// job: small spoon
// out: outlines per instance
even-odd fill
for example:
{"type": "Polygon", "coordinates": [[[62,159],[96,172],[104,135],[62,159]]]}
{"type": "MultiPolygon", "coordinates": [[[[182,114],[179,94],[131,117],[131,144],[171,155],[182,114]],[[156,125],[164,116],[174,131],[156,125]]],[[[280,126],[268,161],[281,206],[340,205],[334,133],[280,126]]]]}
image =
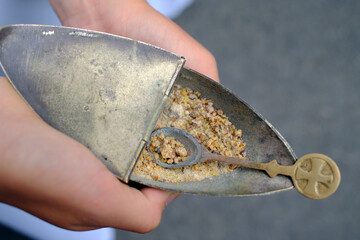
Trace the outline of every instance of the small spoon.
{"type": "MultiPolygon", "coordinates": [[[[195,137],[185,131],[176,128],[166,127],[164,128],[160,128],[153,132],[151,136],[155,136],[163,133],[165,137],[174,137],[174,139],[182,143],[186,149],[190,154],[186,161],[173,164],[164,163],[156,160],[156,163],[161,166],[167,168],[180,168],[192,165],[199,162],[204,162],[210,160],[224,162],[230,164],[235,164],[243,167],[265,171],[272,178],[279,174],[282,175],[290,176],[295,187],[300,193],[309,198],[314,199],[322,199],[334,194],[340,183],[340,172],[335,162],[330,158],[325,155],[316,153],[308,154],[297,160],[294,165],[287,166],[279,165],[275,159],[266,163],[251,161],[244,159],[223,156],[210,153],[203,145],[199,143],[195,137]]],[[[151,142],[151,139],[147,145],[148,152],[154,160],[153,154],[149,151],[151,142]]]]}

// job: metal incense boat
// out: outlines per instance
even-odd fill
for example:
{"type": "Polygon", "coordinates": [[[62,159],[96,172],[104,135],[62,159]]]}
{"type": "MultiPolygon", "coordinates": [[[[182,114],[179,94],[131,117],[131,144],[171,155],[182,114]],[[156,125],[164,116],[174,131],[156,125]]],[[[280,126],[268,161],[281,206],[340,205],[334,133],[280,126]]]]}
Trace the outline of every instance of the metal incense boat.
{"type": "Polygon", "coordinates": [[[131,174],[135,165],[149,138],[175,84],[190,88],[201,93],[203,97],[213,100],[215,108],[222,109],[236,127],[242,129],[244,142],[246,142],[247,159],[258,162],[270,162],[275,158],[280,165],[293,165],[297,158],[290,146],[277,130],[248,104],[223,86],[205,76],[183,66],[186,59],[152,45],[127,38],[99,32],[66,27],[35,25],[9,25],[0,29],[0,64],[7,77],[17,91],[40,117],[53,127],[80,142],[94,153],[98,159],[104,163],[111,172],[123,182],[133,181],[144,185],[176,192],[207,195],[232,196],[262,195],[292,189],[293,185],[291,178],[279,175],[271,179],[265,172],[251,169],[238,168],[229,173],[199,181],[171,183],[152,180],[131,174]]]}

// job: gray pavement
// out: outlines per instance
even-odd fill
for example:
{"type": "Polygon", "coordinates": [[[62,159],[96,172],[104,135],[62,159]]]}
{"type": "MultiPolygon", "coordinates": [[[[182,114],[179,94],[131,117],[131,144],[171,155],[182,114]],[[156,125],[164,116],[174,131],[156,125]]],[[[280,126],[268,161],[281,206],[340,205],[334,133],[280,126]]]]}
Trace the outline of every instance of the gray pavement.
{"type": "Polygon", "coordinates": [[[327,154],[336,160],[342,173],[342,182],[337,192],[329,198],[321,201],[310,200],[300,195],[294,190],[263,197],[226,198],[191,196],[182,196],[176,200],[165,210],[162,223],[154,232],[144,235],[119,231],[117,239],[228,239],[327,239],[360,239],[360,173],[360,106],[360,1],[306,1],[196,0],[194,4],[179,17],[176,22],[209,49],[216,57],[222,83],[248,102],[275,126],[288,141],[299,157],[310,152],[319,152],[327,154]]]}

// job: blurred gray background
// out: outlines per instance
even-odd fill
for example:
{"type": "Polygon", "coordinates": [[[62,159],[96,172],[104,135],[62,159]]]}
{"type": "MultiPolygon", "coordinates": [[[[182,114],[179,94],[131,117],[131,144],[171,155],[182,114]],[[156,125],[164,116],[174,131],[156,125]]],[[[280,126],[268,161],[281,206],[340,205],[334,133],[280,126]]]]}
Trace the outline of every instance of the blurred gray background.
{"type": "Polygon", "coordinates": [[[206,0],[196,0],[194,4],[175,20],[178,24],[199,41],[216,56],[221,82],[255,108],[277,128],[288,141],[298,156],[313,152],[325,153],[337,161],[342,174],[342,182],[336,193],[327,199],[318,201],[306,199],[294,190],[263,197],[223,198],[195,196],[182,196],[174,201],[165,211],[161,225],[154,232],[144,235],[120,231],[118,239],[205,239],[209,240],[222,239],[327,239],[360,239],[360,124],[360,1],[302,1],[206,0]]]}
{"type": "MultiPolygon", "coordinates": [[[[293,190],[263,197],[225,198],[184,195],[174,201],[164,212],[162,223],[154,232],[144,235],[122,231],[117,231],[118,239],[164,239],[168,240],[183,239],[314,239],[360,239],[360,173],[360,128],[359,124],[360,112],[360,1],[310,1],[197,0],[184,13],[175,20],[179,25],[211,51],[216,57],[222,83],[255,108],[276,127],[289,143],[299,157],[310,152],[320,152],[328,155],[337,161],[342,175],[342,182],[337,192],[327,199],[319,201],[309,200],[293,190]]],[[[17,16],[9,16],[6,22],[0,22],[0,26],[10,23],[25,23],[24,14],[33,14],[33,23],[58,24],[47,20],[47,13],[54,17],[50,9],[38,9],[34,3],[38,1],[15,0],[25,6],[18,11],[17,16]]],[[[0,0],[0,15],[4,12],[6,1],[0,0]]]]}

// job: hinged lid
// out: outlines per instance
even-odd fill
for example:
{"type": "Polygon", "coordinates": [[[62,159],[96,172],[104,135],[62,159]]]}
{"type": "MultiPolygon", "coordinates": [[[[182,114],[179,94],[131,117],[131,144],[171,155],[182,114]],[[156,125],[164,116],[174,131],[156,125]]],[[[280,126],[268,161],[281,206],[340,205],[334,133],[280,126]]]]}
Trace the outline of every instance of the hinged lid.
{"type": "Polygon", "coordinates": [[[38,114],[50,125],[80,142],[90,149],[117,177],[126,182],[164,106],[177,75],[184,63],[184,59],[161,49],[144,43],[121,37],[103,33],[73,28],[33,25],[12,25],[0,29],[0,63],[5,73],[19,93],[38,114]]]}

